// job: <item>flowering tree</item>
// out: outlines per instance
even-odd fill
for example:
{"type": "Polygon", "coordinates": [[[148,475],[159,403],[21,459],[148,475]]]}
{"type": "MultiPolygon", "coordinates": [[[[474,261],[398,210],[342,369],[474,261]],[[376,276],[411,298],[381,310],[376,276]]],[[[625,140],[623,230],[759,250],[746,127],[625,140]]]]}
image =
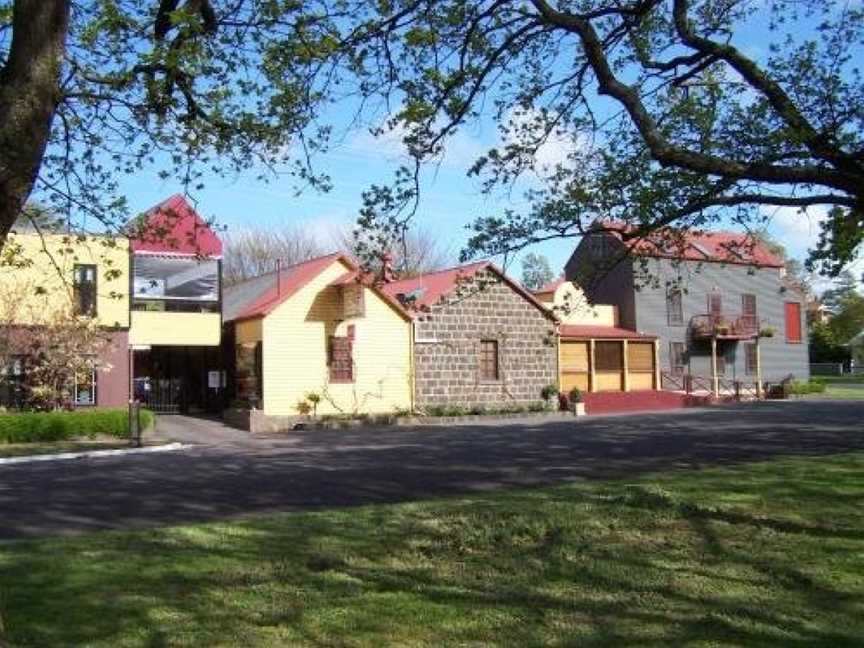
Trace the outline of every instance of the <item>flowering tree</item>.
{"type": "Polygon", "coordinates": [[[76,385],[89,383],[92,390],[92,372],[111,370],[110,366],[104,359],[112,344],[110,332],[99,326],[93,318],[75,316],[70,304],[51,305],[47,297],[27,283],[15,285],[0,285],[0,365],[3,369],[3,382],[8,402],[17,406],[38,409],[54,409],[72,406],[76,385]]]}

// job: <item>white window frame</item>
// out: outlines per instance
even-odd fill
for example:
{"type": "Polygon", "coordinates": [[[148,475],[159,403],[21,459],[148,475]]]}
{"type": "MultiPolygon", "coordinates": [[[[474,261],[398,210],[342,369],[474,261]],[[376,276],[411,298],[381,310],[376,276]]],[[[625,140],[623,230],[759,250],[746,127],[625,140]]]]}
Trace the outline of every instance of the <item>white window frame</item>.
{"type": "Polygon", "coordinates": [[[90,396],[91,394],[90,402],[81,402],[79,399],[79,393],[77,375],[77,371],[74,378],[73,385],[73,402],[76,407],[92,407],[97,405],[97,370],[94,368],[90,368],[91,382],[90,396]]]}

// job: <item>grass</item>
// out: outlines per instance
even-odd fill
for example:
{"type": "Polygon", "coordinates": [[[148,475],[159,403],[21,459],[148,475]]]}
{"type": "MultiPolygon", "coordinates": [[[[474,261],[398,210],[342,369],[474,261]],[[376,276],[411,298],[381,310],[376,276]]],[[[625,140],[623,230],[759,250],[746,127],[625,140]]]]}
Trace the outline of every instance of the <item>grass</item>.
{"type": "Polygon", "coordinates": [[[122,440],[115,437],[97,437],[92,439],[87,438],[50,442],[42,442],[7,444],[0,443],[0,458],[64,453],[69,452],[81,452],[122,448],[130,448],[129,440],[122,440]]]}
{"type": "Polygon", "coordinates": [[[279,645],[398,646],[683,645],[860,645],[864,631],[864,453],[818,458],[801,458],[699,471],[677,472],[630,481],[580,482],[556,488],[518,490],[427,502],[288,514],[232,522],[0,544],[0,645],[25,646],[274,646],[279,645]]]}
{"type": "Polygon", "coordinates": [[[835,381],[827,384],[825,392],[818,394],[808,394],[806,398],[820,398],[850,400],[864,400],[864,382],[858,383],[853,382],[847,383],[839,383],[835,381]]]}
{"type": "Polygon", "coordinates": [[[839,376],[833,375],[814,375],[813,378],[817,378],[827,383],[853,384],[857,383],[864,384],[864,374],[847,374],[839,376]]]}

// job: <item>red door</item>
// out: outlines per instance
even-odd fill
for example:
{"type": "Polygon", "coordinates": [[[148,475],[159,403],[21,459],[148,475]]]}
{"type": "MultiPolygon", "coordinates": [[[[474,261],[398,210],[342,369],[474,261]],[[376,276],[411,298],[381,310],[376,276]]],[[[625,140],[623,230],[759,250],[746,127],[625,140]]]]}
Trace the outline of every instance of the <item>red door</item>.
{"type": "Polygon", "coordinates": [[[801,307],[800,303],[794,302],[786,302],[785,307],[785,318],[786,342],[797,343],[802,342],[801,317],[801,307]]]}

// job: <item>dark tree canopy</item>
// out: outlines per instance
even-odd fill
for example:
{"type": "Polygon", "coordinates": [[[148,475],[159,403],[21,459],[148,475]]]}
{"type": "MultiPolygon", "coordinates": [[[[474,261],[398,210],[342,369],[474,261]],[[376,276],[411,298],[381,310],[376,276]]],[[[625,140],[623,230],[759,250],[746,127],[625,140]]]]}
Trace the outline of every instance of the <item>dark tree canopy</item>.
{"type": "Polygon", "coordinates": [[[56,214],[72,216],[78,226],[86,220],[95,228],[116,232],[129,216],[119,188],[122,177],[151,167],[194,193],[205,174],[232,174],[250,168],[296,174],[316,184],[325,180],[310,173],[306,158],[323,138],[311,122],[317,100],[312,87],[301,77],[285,72],[283,59],[306,58],[302,36],[305,20],[301,4],[276,0],[235,1],[195,0],[0,0],[0,246],[30,196],[35,195],[56,214]]]}
{"type": "Polygon", "coordinates": [[[327,183],[308,164],[329,138],[329,125],[316,119],[335,110],[343,122],[380,124],[401,131],[417,166],[401,169],[392,185],[372,187],[364,197],[360,228],[386,231],[381,241],[397,240],[416,206],[421,167],[438,159],[457,130],[491,119],[498,125],[502,141],[467,170],[481,179],[486,192],[506,191],[525,174],[533,175],[527,210],[476,216],[465,256],[509,253],[550,238],[580,235],[597,216],[636,226],[622,233],[628,240],[667,224],[704,229],[724,217],[746,228],[761,229],[771,207],[832,209],[811,262],[821,270],[836,274],[856,254],[864,235],[864,86],[857,66],[862,58],[864,7],[851,0],[315,0],[102,0],[0,0],[0,241],[35,187],[53,209],[108,219],[124,210],[117,177],[153,164],[194,191],[203,174],[248,169],[290,171],[315,184],[327,183]],[[544,167],[537,151],[551,138],[568,143],[567,161],[544,167]]]}
{"type": "Polygon", "coordinates": [[[623,232],[626,240],[671,223],[684,228],[705,228],[724,218],[753,230],[763,228],[771,207],[833,209],[811,261],[824,272],[837,273],[854,255],[861,242],[864,213],[864,91],[860,71],[864,17],[860,3],[843,0],[553,0],[397,0],[377,3],[343,1],[335,5],[349,10],[352,20],[316,24],[318,42],[338,41],[338,78],[350,81],[367,106],[379,102],[392,110],[386,127],[399,127],[418,166],[401,170],[392,186],[367,191],[361,226],[393,227],[411,216],[419,188],[419,164],[439,158],[457,130],[484,119],[496,120],[503,144],[488,151],[468,170],[482,179],[486,190],[507,189],[519,177],[532,172],[541,179],[529,193],[529,209],[476,218],[465,256],[509,253],[545,239],[580,235],[595,218],[602,217],[637,226],[623,232]],[[570,142],[568,161],[542,169],[536,153],[550,138],[570,142]]]}

